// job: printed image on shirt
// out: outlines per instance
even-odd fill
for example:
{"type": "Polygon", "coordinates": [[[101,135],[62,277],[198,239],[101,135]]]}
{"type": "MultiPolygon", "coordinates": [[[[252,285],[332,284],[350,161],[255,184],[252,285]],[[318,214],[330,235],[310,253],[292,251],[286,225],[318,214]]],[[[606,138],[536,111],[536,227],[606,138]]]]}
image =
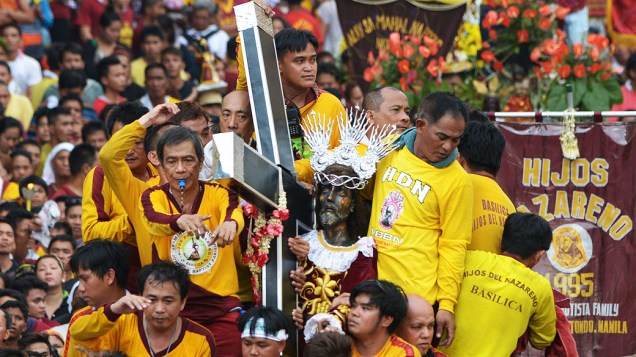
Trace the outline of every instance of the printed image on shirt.
{"type": "Polygon", "coordinates": [[[185,267],[191,275],[201,274],[210,270],[218,258],[218,245],[215,243],[211,245],[207,243],[211,241],[211,235],[208,231],[202,238],[188,232],[182,232],[174,236],[172,240],[172,248],[171,255],[173,261],[185,267]]]}
{"type": "Polygon", "coordinates": [[[585,267],[591,258],[593,245],[590,237],[587,231],[582,227],[576,224],[567,224],[557,227],[553,232],[553,241],[547,253],[548,258],[553,266],[559,271],[567,273],[574,273],[585,267]]]}
{"type": "Polygon", "coordinates": [[[404,197],[399,190],[389,192],[389,193],[385,199],[381,210],[379,223],[382,228],[386,230],[390,230],[395,222],[399,217],[403,211],[403,207],[404,197]]]}

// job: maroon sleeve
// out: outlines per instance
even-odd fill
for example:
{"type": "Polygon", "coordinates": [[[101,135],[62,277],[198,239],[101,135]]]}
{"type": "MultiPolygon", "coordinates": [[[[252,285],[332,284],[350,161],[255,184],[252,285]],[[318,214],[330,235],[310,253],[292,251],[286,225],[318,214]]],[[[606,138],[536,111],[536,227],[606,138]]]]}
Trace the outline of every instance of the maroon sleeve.
{"type": "Polygon", "coordinates": [[[374,247],[373,252],[373,257],[367,257],[360,253],[356,259],[351,265],[346,276],[344,278],[341,283],[341,293],[351,292],[352,289],[359,283],[366,280],[373,280],[377,279],[377,251],[374,247]]]}

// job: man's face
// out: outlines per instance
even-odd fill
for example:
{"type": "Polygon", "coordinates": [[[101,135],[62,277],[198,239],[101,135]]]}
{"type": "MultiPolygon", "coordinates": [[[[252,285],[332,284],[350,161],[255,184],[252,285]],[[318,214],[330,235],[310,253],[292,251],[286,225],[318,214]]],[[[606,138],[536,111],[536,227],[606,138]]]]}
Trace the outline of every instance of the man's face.
{"type": "MultiPolygon", "coordinates": [[[[139,138],[129,150],[125,158],[125,160],[132,172],[134,172],[146,167],[148,161],[143,145],[143,138],[139,138]]],[[[117,123],[114,127],[118,124],[121,125],[121,123],[117,123]]]]}
{"type": "Polygon", "coordinates": [[[0,136],[0,150],[4,153],[9,153],[14,150],[20,138],[20,132],[19,128],[13,127],[5,130],[0,136]]]}
{"type": "Polygon", "coordinates": [[[409,311],[405,319],[400,324],[396,333],[407,342],[418,348],[423,357],[431,346],[431,342],[433,337],[435,324],[435,318],[433,309],[430,305],[418,303],[417,307],[413,306],[409,302],[409,311]]]}
{"type": "Polygon", "coordinates": [[[64,52],[63,56],[62,63],[61,62],[62,69],[76,69],[83,70],[85,66],[85,64],[82,58],[81,54],[77,54],[69,52],[64,52]]]}
{"type": "Polygon", "coordinates": [[[49,143],[51,140],[51,128],[48,124],[48,118],[45,116],[41,116],[43,117],[38,118],[36,132],[38,140],[42,143],[49,143]]]}
{"type": "Polygon", "coordinates": [[[379,329],[386,328],[390,325],[393,320],[393,317],[380,317],[380,311],[378,307],[370,303],[370,297],[365,294],[356,295],[355,301],[351,301],[351,307],[348,319],[348,327],[349,331],[354,338],[363,341],[374,335],[379,329]]]}
{"type": "Polygon", "coordinates": [[[199,9],[195,10],[192,16],[192,25],[194,29],[198,31],[202,31],[208,28],[211,24],[211,17],[209,13],[206,9],[199,9]]]}
{"type": "Polygon", "coordinates": [[[10,330],[10,340],[16,340],[20,338],[22,334],[26,332],[27,326],[26,319],[18,307],[12,307],[4,310],[11,316],[12,323],[10,330]]]}
{"type": "Polygon", "coordinates": [[[10,69],[3,65],[1,66],[0,67],[0,81],[5,82],[3,83],[8,84],[11,82],[12,78],[9,70],[10,69]]]}
{"type": "Polygon", "coordinates": [[[250,107],[249,98],[246,92],[238,91],[237,92],[228,94],[223,100],[222,109],[222,114],[220,118],[220,124],[221,132],[233,132],[244,140],[248,144],[254,132],[254,126],[250,107]]]}
{"type": "Polygon", "coordinates": [[[30,144],[23,144],[23,149],[31,154],[32,162],[32,166],[34,171],[37,170],[41,160],[41,150],[38,146],[30,144]]]}
{"type": "Polygon", "coordinates": [[[322,89],[333,88],[338,88],[339,86],[336,81],[336,77],[331,74],[327,73],[321,73],[321,74],[317,76],[317,78],[316,83],[318,87],[322,89]]]}
{"type": "MultiPolygon", "coordinates": [[[[104,279],[98,278],[91,270],[87,270],[79,267],[77,276],[79,283],[77,290],[82,298],[91,306],[98,306],[109,302],[103,300],[109,295],[110,286],[104,275],[104,279]]],[[[108,274],[114,274],[111,269],[108,274]]]]}
{"type": "Polygon", "coordinates": [[[198,175],[201,169],[202,164],[196,154],[193,143],[188,140],[176,145],[166,145],[164,148],[164,156],[161,164],[165,172],[167,181],[168,181],[173,192],[180,192],[179,180],[186,179],[186,185],[185,190],[188,190],[198,183],[198,175]]]}
{"type": "Polygon", "coordinates": [[[151,276],[145,284],[144,289],[143,296],[150,300],[150,305],[143,311],[148,323],[155,331],[168,331],[173,329],[180,313],[184,308],[186,301],[181,299],[178,287],[175,282],[166,282],[162,283],[154,281],[151,276]]]}
{"type": "Polygon", "coordinates": [[[241,347],[243,356],[279,356],[285,348],[285,342],[280,342],[269,339],[263,338],[250,337],[242,338],[242,343],[241,347]]]}
{"type": "Polygon", "coordinates": [[[105,132],[104,132],[100,130],[87,135],[87,140],[86,144],[88,144],[92,146],[99,152],[99,151],[104,146],[108,139],[107,138],[105,132]]]}
{"type": "Polygon", "coordinates": [[[46,343],[40,342],[35,342],[37,343],[32,343],[26,346],[25,348],[25,352],[30,353],[32,352],[37,353],[37,356],[42,357],[51,357],[49,347],[46,343]]]}
{"type": "Polygon", "coordinates": [[[16,261],[21,262],[26,258],[28,251],[28,243],[31,236],[32,230],[31,223],[31,219],[23,219],[16,224],[15,238],[16,250],[15,248],[14,258],[16,261]]]}
{"type": "Polygon", "coordinates": [[[109,67],[107,76],[102,78],[102,83],[108,88],[116,93],[120,93],[124,91],[126,87],[127,78],[125,68],[120,64],[110,65],[109,67]]]}
{"type": "Polygon", "coordinates": [[[82,239],[81,226],[82,205],[74,205],[68,209],[68,213],[66,217],[67,223],[71,226],[73,234],[73,238],[77,240],[82,239]]]}
{"type": "Polygon", "coordinates": [[[6,85],[1,85],[0,88],[0,104],[2,104],[2,106],[6,111],[6,109],[11,98],[11,95],[6,85]]]}
{"type": "Polygon", "coordinates": [[[145,38],[141,45],[144,55],[146,59],[152,59],[152,63],[153,62],[160,60],[160,55],[163,48],[163,42],[160,38],[156,36],[150,35],[145,38]]]}
{"type": "Polygon", "coordinates": [[[18,182],[34,173],[33,167],[30,161],[26,157],[21,155],[18,155],[13,158],[12,163],[12,172],[14,180],[18,182]]]}
{"type": "Polygon", "coordinates": [[[7,49],[9,53],[13,53],[19,50],[22,46],[22,40],[18,30],[12,27],[7,27],[3,32],[3,37],[7,44],[7,49]]]}
{"type": "MultiPolygon", "coordinates": [[[[126,55],[120,55],[117,55],[117,57],[120,63],[123,67],[126,75],[127,80],[127,82],[130,76],[130,72],[129,59],[126,55]]],[[[119,36],[116,37],[119,38],[119,36]]]]}
{"type": "Polygon", "coordinates": [[[181,126],[189,129],[195,132],[198,136],[201,141],[203,146],[207,145],[212,139],[212,135],[210,127],[207,118],[201,117],[194,120],[185,120],[181,122],[181,126]]]}
{"type": "Polygon", "coordinates": [[[418,119],[416,122],[417,133],[414,144],[415,155],[427,163],[434,163],[439,162],[445,159],[457,148],[464,130],[465,122],[462,117],[456,118],[449,114],[445,114],[435,123],[431,124],[425,119],[418,119]]]}
{"type": "Polygon", "coordinates": [[[340,223],[346,222],[353,209],[353,195],[351,190],[343,186],[335,186],[326,184],[322,186],[319,198],[321,205],[321,211],[319,212],[321,224],[326,227],[332,227],[340,223]]]}
{"type": "Polygon", "coordinates": [[[287,52],[279,62],[279,66],[281,77],[283,84],[298,90],[311,88],[315,85],[317,72],[316,51],[312,44],[308,44],[304,51],[298,52],[287,52]]]}
{"type": "Polygon", "coordinates": [[[167,95],[168,87],[168,80],[166,75],[164,71],[160,68],[155,68],[149,71],[145,79],[145,84],[148,95],[152,98],[162,98],[167,95]]]}
{"type": "Polygon", "coordinates": [[[55,156],[51,162],[53,170],[57,177],[67,178],[71,177],[70,170],[69,161],[70,151],[62,150],[55,156]]]}
{"type": "Polygon", "coordinates": [[[44,290],[38,289],[31,289],[26,296],[26,299],[29,310],[29,315],[37,319],[41,319],[46,317],[46,300],[45,302],[46,293],[44,290]]]}
{"type": "Polygon", "coordinates": [[[14,233],[13,229],[9,224],[5,223],[0,223],[0,254],[10,254],[14,253],[16,246],[14,233]]]}
{"type": "Polygon", "coordinates": [[[166,54],[162,56],[162,63],[166,68],[168,72],[168,76],[171,78],[175,78],[179,77],[181,71],[185,66],[180,56],[172,54],[166,54]]]}
{"type": "Polygon", "coordinates": [[[57,120],[53,126],[49,125],[51,131],[51,135],[55,137],[58,142],[71,142],[75,135],[74,125],[74,121],[72,115],[61,114],[57,116],[57,120]]]}
{"type": "Polygon", "coordinates": [[[61,261],[64,266],[66,271],[69,267],[68,265],[73,252],[74,252],[72,244],[70,242],[62,241],[57,241],[50,245],[49,249],[49,253],[57,257],[61,261]]]}
{"type": "Polygon", "coordinates": [[[396,125],[398,132],[402,132],[410,127],[409,108],[408,100],[404,93],[398,90],[384,88],[381,93],[383,99],[378,111],[370,110],[372,114],[370,118],[371,123],[379,128],[385,125],[396,125]]]}
{"type": "MultiPolygon", "coordinates": [[[[82,103],[79,102],[75,100],[67,100],[61,105],[63,109],[68,109],[71,113],[71,117],[73,118],[73,122],[75,123],[80,122],[81,124],[82,120],[82,103]]],[[[81,133],[81,129],[80,127],[80,131],[81,133]]]]}
{"type": "Polygon", "coordinates": [[[156,18],[166,13],[166,10],[164,5],[163,2],[159,2],[155,4],[156,5],[146,7],[144,10],[144,14],[152,18],[156,18]]]}

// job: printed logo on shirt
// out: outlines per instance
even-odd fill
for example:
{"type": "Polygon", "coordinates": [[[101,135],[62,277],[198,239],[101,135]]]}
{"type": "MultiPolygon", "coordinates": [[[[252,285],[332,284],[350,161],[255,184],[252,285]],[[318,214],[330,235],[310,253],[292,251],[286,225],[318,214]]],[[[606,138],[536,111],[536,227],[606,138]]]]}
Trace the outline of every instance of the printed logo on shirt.
{"type": "Polygon", "coordinates": [[[210,245],[211,240],[211,232],[206,232],[201,238],[189,232],[182,232],[173,236],[171,244],[171,255],[173,262],[184,266],[188,271],[190,275],[195,275],[204,273],[210,270],[215,263],[218,257],[218,247],[217,243],[210,245]]]}
{"type": "Polygon", "coordinates": [[[380,217],[379,222],[381,227],[386,230],[390,230],[395,222],[399,217],[403,211],[404,206],[403,203],[405,199],[399,190],[389,192],[389,193],[385,199],[380,213],[380,217]]]}
{"type": "Polygon", "coordinates": [[[589,233],[582,227],[576,224],[565,224],[556,228],[553,232],[553,239],[550,248],[547,252],[547,256],[552,265],[558,270],[565,273],[576,273],[587,265],[592,255],[593,244],[589,233]]]}

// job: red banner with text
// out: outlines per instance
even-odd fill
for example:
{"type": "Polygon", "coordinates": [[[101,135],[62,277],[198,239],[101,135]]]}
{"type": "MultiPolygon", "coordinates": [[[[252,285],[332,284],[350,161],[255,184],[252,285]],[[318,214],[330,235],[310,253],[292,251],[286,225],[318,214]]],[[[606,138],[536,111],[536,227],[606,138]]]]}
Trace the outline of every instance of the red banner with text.
{"type": "Polygon", "coordinates": [[[519,211],[528,211],[539,214],[549,221],[553,230],[553,241],[550,250],[534,269],[546,277],[555,289],[571,298],[571,307],[564,310],[570,322],[580,355],[611,357],[636,354],[636,285],[633,274],[636,270],[635,247],[633,229],[636,207],[636,146],[634,139],[636,124],[577,124],[576,134],[581,158],[574,160],[563,159],[559,138],[562,128],[560,124],[546,124],[502,123],[498,125],[506,137],[507,144],[497,180],[519,211]]]}

